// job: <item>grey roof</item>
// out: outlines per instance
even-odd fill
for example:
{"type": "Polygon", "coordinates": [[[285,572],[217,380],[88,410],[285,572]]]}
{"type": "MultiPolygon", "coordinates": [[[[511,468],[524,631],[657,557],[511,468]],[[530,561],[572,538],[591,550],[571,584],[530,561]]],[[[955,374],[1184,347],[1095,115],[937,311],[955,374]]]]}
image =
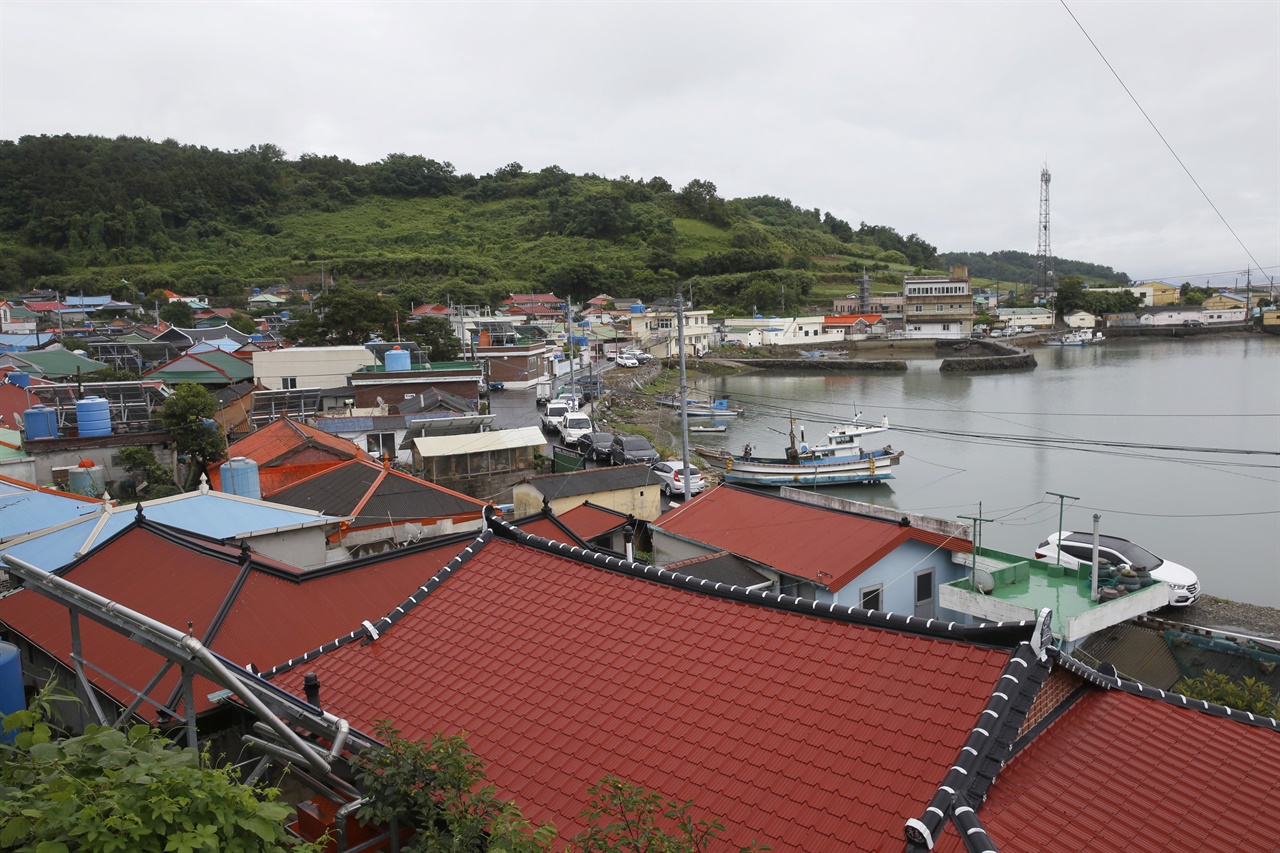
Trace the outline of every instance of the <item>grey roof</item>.
{"type": "Polygon", "coordinates": [[[352,461],[335,467],[272,494],[270,498],[273,502],[320,511],[333,515],[354,515],[359,508],[354,527],[382,526],[413,520],[479,513],[484,503],[416,478],[361,461],[352,461]]]}
{"type": "Polygon", "coordinates": [[[658,483],[647,464],[634,464],[615,467],[606,467],[556,474],[541,475],[530,478],[528,483],[550,498],[556,498],[635,488],[658,483]]]}
{"type": "Polygon", "coordinates": [[[665,565],[663,568],[706,580],[743,587],[753,586],[770,580],[753,568],[750,562],[729,552],[722,551],[717,553],[665,565]]]}

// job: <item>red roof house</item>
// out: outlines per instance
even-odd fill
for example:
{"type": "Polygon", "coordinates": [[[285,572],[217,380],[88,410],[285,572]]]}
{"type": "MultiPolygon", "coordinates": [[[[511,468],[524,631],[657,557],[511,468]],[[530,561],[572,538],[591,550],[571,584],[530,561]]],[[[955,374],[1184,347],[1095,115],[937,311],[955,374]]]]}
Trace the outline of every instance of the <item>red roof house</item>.
{"type": "Polygon", "coordinates": [[[564,838],[581,829],[587,787],[611,773],[697,807],[724,822],[727,838],[740,845],[755,839],[779,851],[902,848],[903,821],[927,801],[968,734],[955,720],[976,721],[1010,659],[1009,647],[1035,630],[1029,623],[972,628],[804,604],[761,593],[719,591],[700,580],[552,544],[495,520],[492,529],[387,616],[263,674],[300,697],[304,673],[318,674],[323,707],[365,732],[385,718],[411,738],[464,731],[502,797],[514,799],[535,824],[551,820],[564,838]]]}
{"type": "MultiPolygon", "coordinates": [[[[331,435],[313,427],[285,417],[277,419],[230,445],[229,457],[243,457],[257,461],[261,493],[270,494],[321,471],[354,459],[373,461],[371,455],[350,441],[331,435]]],[[[220,470],[214,468],[209,472],[211,488],[221,489],[220,470]]]]}
{"type": "Polygon", "coordinates": [[[722,550],[744,557],[790,578],[811,584],[809,597],[899,612],[916,612],[916,570],[933,568],[932,586],[958,579],[967,570],[952,559],[952,554],[972,552],[969,527],[937,519],[791,490],[778,494],[723,484],[651,522],[655,561],[661,564],[722,550]],[[867,590],[879,590],[871,603],[867,590]]]}

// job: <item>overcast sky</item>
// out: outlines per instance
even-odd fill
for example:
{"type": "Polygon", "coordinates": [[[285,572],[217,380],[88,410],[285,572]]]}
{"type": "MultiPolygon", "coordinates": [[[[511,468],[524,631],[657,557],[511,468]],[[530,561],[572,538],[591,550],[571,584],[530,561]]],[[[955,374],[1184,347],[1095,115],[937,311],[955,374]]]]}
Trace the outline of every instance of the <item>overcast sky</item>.
{"type": "Polygon", "coordinates": [[[423,154],[479,175],[516,160],[532,171],[554,163],[573,173],[713,181],[724,198],[771,194],[842,217],[918,233],[943,251],[1036,250],[1041,166],[1051,170],[1052,247],[1056,256],[1107,264],[1138,278],[1187,279],[1204,272],[1226,286],[1253,260],[1280,276],[1280,2],[1069,2],[1070,8],[1245,246],[1225,227],[1059,2],[766,3],[724,2],[68,2],[0,0],[0,139],[39,134],[133,135],[231,150],[269,141],[294,158],[304,153],[335,154],[365,164],[393,152],[423,154]]]}

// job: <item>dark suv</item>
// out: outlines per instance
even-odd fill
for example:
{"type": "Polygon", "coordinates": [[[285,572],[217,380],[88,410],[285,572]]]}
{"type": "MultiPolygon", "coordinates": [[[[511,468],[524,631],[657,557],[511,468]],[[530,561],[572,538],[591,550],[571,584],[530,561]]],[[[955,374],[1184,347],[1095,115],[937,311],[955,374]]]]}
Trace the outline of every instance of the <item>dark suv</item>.
{"type": "Polygon", "coordinates": [[[639,463],[652,463],[659,460],[660,456],[649,441],[640,435],[615,435],[611,448],[610,457],[611,463],[615,465],[639,463]]]}

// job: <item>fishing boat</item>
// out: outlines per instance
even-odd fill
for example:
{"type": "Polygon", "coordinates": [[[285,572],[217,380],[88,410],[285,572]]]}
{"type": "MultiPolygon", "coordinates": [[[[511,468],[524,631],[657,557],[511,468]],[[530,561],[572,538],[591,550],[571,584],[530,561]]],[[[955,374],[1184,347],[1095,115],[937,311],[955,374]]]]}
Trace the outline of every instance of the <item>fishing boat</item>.
{"type": "Polygon", "coordinates": [[[753,447],[748,444],[740,455],[701,446],[696,450],[715,467],[723,467],[725,482],[756,486],[817,486],[862,483],[872,484],[894,478],[892,468],[900,464],[904,453],[887,445],[880,449],[866,450],[860,445],[863,436],[884,432],[890,428],[886,416],[880,425],[862,424],[857,417],[852,423],[837,426],[825,434],[825,443],[808,445],[801,426],[798,441],[794,419],[790,431],[790,442],[783,457],[762,457],[755,455],[753,447]]]}
{"type": "MultiPolygon", "coordinates": [[[[683,401],[688,417],[729,417],[743,415],[744,408],[731,406],[727,398],[714,399],[709,401],[687,398],[683,401]]],[[[681,398],[676,395],[659,395],[654,398],[657,403],[677,410],[681,408],[681,398]]]]}
{"type": "Polygon", "coordinates": [[[727,430],[727,425],[692,425],[687,428],[692,433],[725,433],[727,430]]]}
{"type": "Polygon", "coordinates": [[[1103,342],[1105,338],[1102,332],[1086,329],[1082,329],[1052,337],[1042,342],[1047,346],[1085,346],[1091,344],[1103,342]]]}

